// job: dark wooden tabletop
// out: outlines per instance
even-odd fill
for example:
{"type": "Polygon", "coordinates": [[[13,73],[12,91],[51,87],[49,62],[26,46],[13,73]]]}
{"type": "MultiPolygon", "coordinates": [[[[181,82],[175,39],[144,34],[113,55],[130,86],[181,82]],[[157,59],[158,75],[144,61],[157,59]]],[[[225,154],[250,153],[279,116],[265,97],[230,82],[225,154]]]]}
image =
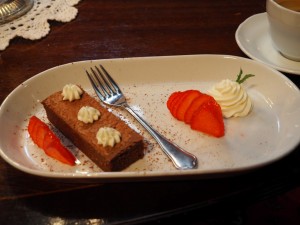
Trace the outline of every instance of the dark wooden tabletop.
{"type": "MultiPolygon", "coordinates": [[[[75,20],[65,23],[50,21],[51,31],[46,37],[34,41],[16,38],[11,41],[9,47],[0,53],[0,104],[20,83],[45,70],[63,64],[76,61],[113,58],[155,56],[206,54],[223,54],[247,57],[239,48],[235,40],[235,32],[239,24],[252,15],[265,11],[265,0],[213,0],[184,0],[133,0],[129,1],[119,0],[83,0],[76,6],[78,14],[75,20]]],[[[299,146],[291,154],[280,160],[260,169],[242,174],[211,179],[192,179],[138,182],[94,184],[82,183],[70,183],[33,176],[19,171],[0,158],[0,224],[98,224],[139,223],[143,222],[177,224],[209,224],[221,215],[225,215],[232,207],[242,208],[266,198],[276,196],[299,187],[300,179],[300,151],[299,146]]],[[[299,75],[284,74],[299,87],[300,83],[299,75]]]]}

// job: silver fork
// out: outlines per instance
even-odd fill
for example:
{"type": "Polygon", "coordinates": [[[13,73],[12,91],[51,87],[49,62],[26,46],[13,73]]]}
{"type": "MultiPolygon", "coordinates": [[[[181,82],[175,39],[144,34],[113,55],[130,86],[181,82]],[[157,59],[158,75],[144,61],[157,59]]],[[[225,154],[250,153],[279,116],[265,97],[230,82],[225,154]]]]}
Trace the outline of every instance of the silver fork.
{"type": "Polygon", "coordinates": [[[156,131],[129,106],[124,95],[116,83],[102,65],[100,65],[100,70],[96,65],[95,68],[90,68],[90,72],[86,71],[86,73],[91,83],[94,90],[101,101],[109,105],[115,106],[122,107],[128,111],[153,137],[158,143],[166,155],[170,158],[177,169],[191,169],[197,167],[197,158],[193,155],[168,140],[156,131]]]}

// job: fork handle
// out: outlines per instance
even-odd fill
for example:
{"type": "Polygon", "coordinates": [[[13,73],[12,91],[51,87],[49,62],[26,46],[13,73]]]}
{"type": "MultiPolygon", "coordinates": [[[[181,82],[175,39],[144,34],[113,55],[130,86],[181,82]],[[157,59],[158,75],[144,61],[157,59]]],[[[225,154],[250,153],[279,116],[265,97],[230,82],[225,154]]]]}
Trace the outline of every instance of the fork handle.
{"type": "Polygon", "coordinates": [[[136,119],[137,119],[140,124],[150,133],[160,146],[166,155],[170,158],[177,169],[192,169],[197,167],[197,157],[192,154],[184,150],[177,145],[168,140],[160,134],[154,129],[143,119],[132,109],[131,109],[129,105],[125,104],[122,106],[136,119]]]}

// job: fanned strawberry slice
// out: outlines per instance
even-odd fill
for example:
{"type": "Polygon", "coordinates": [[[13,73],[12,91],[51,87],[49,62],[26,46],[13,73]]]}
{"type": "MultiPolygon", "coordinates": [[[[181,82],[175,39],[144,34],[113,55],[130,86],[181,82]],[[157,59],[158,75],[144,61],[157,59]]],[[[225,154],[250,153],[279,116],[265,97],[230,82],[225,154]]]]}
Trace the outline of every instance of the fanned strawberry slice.
{"type": "Polygon", "coordinates": [[[212,96],[202,93],[198,97],[194,99],[186,111],[184,117],[184,122],[188,124],[190,124],[194,113],[199,109],[201,105],[208,101],[213,100],[214,100],[212,96]]]}
{"type": "Polygon", "coordinates": [[[192,129],[205,133],[212,136],[219,137],[224,136],[225,132],[224,123],[221,109],[219,105],[212,96],[202,93],[196,90],[188,90],[181,92],[175,92],[171,94],[167,102],[167,106],[173,116],[177,119],[186,123],[190,125],[192,129]]]}
{"type": "Polygon", "coordinates": [[[31,138],[36,145],[44,150],[47,155],[61,162],[72,166],[75,165],[76,158],[74,156],[69,150],[62,145],[58,137],[52,132],[48,126],[35,116],[32,116],[29,121],[28,130],[29,133],[31,138]]]}
{"type": "Polygon", "coordinates": [[[183,92],[177,92],[172,96],[172,100],[168,101],[167,104],[167,105],[169,109],[169,110],[173,116],[174,116],[172,112],[172,109],[174,105],[175,105],[182,93],[183,92]],[[168,105],[169,104],[169,107],[168,105]]]}
{"type": "Polygon", "coordinates": [[[221,108],[220,107],[218,103],[213,99],[202,104],[200,108],[196,111],[194,113],[191,120],[191,128],[199,131],[216,137],[220,137],[224,136],[225,130],[224,125],[221,108]]]}
{"type": "Polygon", "coordinates": [[[44,140],[46,136],[47,136],[49,132],[48,131],[48,126],[47,128],[46,124],[36,124],[34,131],[36,135],[36,143],[38,147],[43,148],[44,148],[44,140]]]}
{"type": "Polygon", "coordinates": [[[53,143],[46,148],[45,149],[45,153],[49,156],[65,164],[71,165],[71,166],[75,165],[75,162],[76,160],[74,156],[59,142],[58,141],[54,141],[53,143]]]}
{"type": "Polygon", "coordinates": [[[177,120],[184,121],[185,115],[186,112],[189,107],[195,98],[196,98],[201,95],[201,92],[197,90],[190,90],[189,92],[188,90],[181,100],[181,102],[178,107],[176,112],[175,112],[177,120]]]}
{"type": "Polygon", "coordinates": [[[178,108],[182,101],[182,100],[187,93],[186,92],[186,91],[182,92],[179,92],[175,98],[174,99],[171,105],[171,109],[170,111],[173,116],[177,119],[179,118],[176,117],[176,113],[178,108]]]}
{"type": "Polygon", "coordinates": [[[182,92],[175,92],[171,94],[167,101],[167,107],[170,111],[171,110],[171,106],[172,106],[174,99],[182,92]]]}

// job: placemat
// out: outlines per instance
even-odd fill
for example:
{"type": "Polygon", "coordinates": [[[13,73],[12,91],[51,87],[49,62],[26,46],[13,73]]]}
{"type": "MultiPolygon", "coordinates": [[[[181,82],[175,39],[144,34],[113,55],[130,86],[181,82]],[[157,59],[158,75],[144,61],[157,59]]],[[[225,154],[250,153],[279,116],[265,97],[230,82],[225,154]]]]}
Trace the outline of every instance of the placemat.
{"type": "Polygon", "coordinates": [[[35,40],[40,39],[48,34],[50,30],[49,20],[53,20],[61,22],[68,22],[72,20],[77,16],[78,10],[74,6],[81,1],[79,0],[36,0],[32,8],[28,13],[17,19],[5,24],[0,25],[0,51],[6,49],[9,45],[10,40],[18,36],[26,39],[35,40]]]}

